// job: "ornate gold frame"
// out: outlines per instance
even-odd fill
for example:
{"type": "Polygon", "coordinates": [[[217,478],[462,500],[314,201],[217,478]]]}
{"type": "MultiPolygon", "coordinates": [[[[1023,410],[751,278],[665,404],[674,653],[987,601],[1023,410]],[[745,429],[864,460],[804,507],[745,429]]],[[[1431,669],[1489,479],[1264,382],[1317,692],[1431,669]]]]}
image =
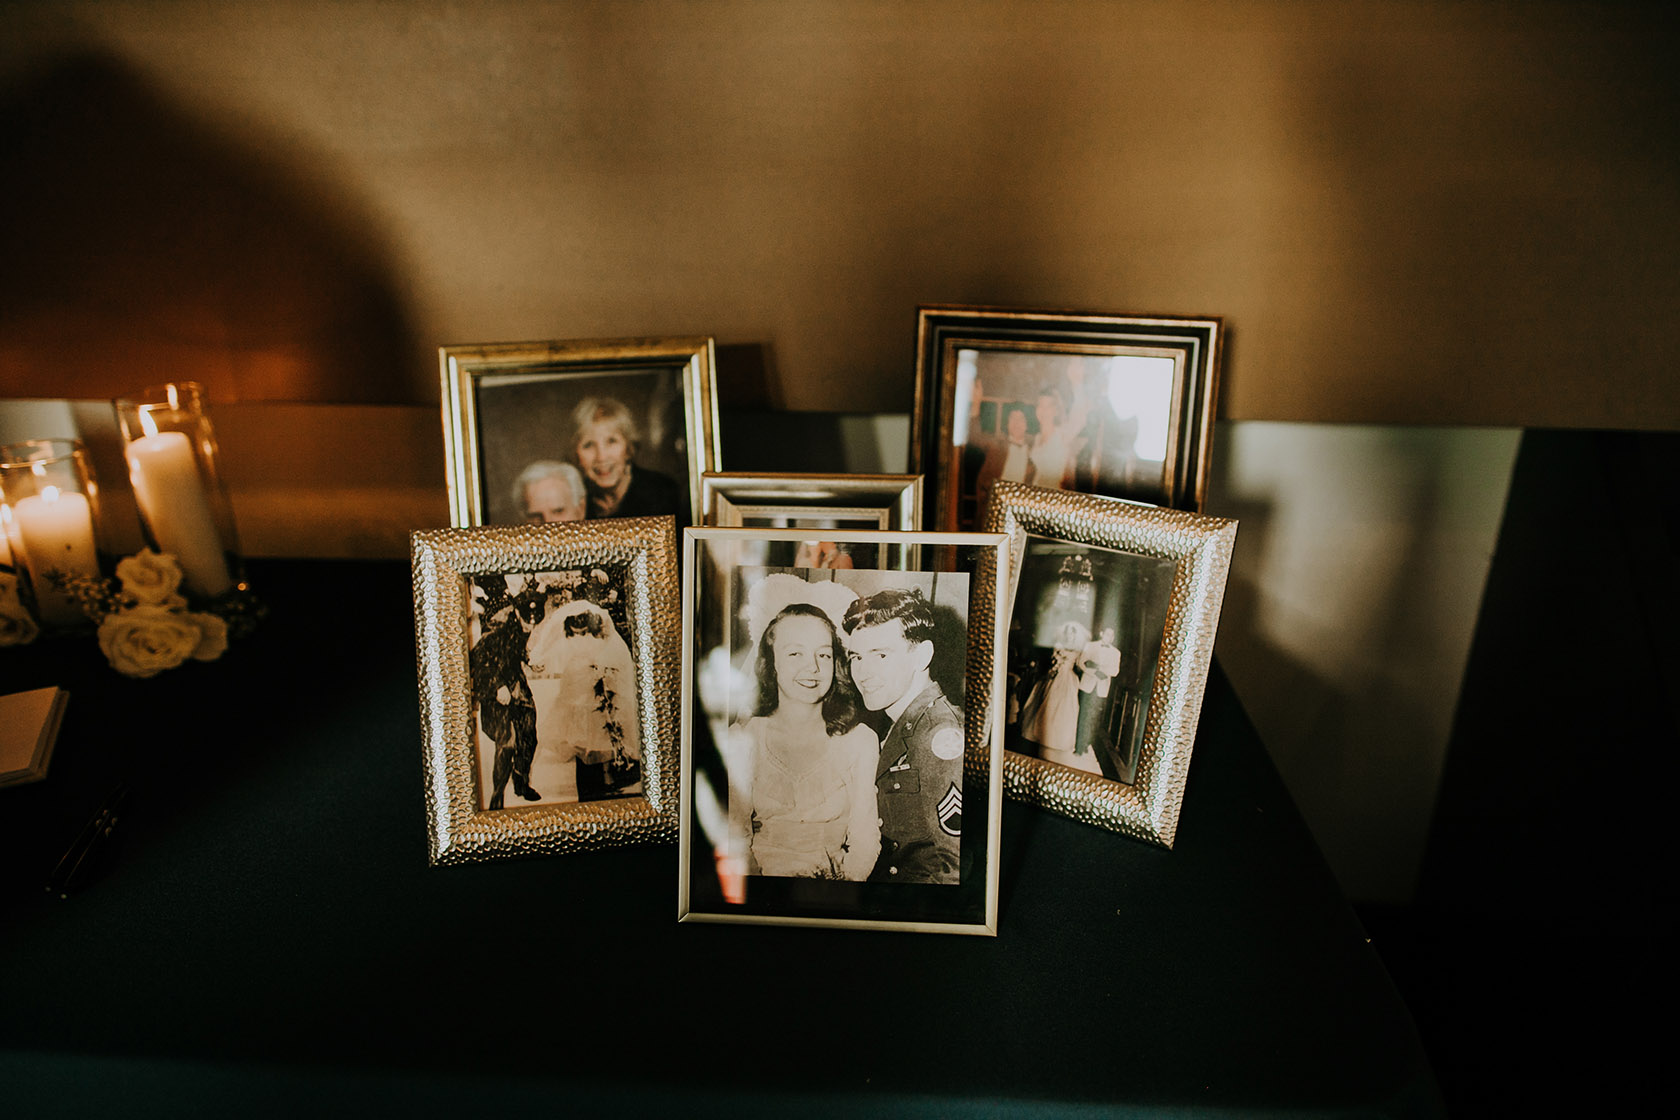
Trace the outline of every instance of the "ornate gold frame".
{"type": "MultiPolygon", "coordinates": [[[[1171,358],[1176,370],[1164,475],[1157,493],[1111,493],[1115,497],[1154,501],[1174,508],[1198,511],[1204,506],[1220,362],[1224,343],[1222,320],[1212,317],[1167,317],[937,305],[918,308],[916,381],[911,424],[909,469],[926,477],[927,529],[957,529],[956,424],[967,424],[967,416],[957,416],[956,349],[1004,352],[1104,356],[1133,355],[1171,358]]],[[[983,523],[984,511],[977,512],[976,527],[983,523]]]]}
{"type": "Polygon", "coordinates": [[[704,337],[568,340],[444,346],[440,348],[441,402],[451,523],[455,527],[483,525],[484,517],[477,411],[477,384],[485,375],[526,374],[559,378],[640,373],[659,367],[679,369],[684,391],[688,461],[689,519],[700,518],[701,475],[720,466],[719,429],[714,388],[715,350],[713,339],[704,337]]]}
{"type": "Polygon", "coordinates": [[[1004,751],[1004,789],[1012,799],[1030,802],[1076,819],[1170,848],[1173,842],[1237,530],[1237,521],[1107,498],[999,482],[992,493],[986,528],[1009,535],[1012,578],[1005,617],[1012,617],[1020,567],[1029,534],[1176,561],[1162,644],[1134,783],[1130,785],[1011,751],[1004,751]]]}
{"type": "Polygon", "coordinates": [[[678,657],[677,574],[672,517],[597,520],[544,525],[423,530],[410,535],[430,863],[444,865],[516,855],[555,854],[676,839],[678,821],[676,707],[678,657]],[[604,561],[626,565],[626,603],[636,668],[636,704],[642,732],[644,797],[480,811],[473,702],[467,662],[469,631],[469,575],[560,570],[604,561]]]}
{"type": "Polygon", "coordinates": [[[967,624],[964,781],[984,797],[984,837],[981,863],[959,887],[882,884],[887,891],[971,892],[974,897],[967,920],[903,920],[864,915],[848,918],[729,912],[697,907],[691,880],[694,861],[711,849],[703,835],[704,799],[697,798],[696,727],[709,727],[708,715],[698,703],[696,689],[706,663],[696,626],[702,598],[723,598],[714,578],[734,568],[730,557],[707,557],[707,550],[741,542],[798,542],[806,534],[785,530],[707,527],[684,529],[682,603],[680,875],[678,897],[678,921],[740,923],[996,935],[1001,824],[1003,663],[1006,614],[1000,610],[1009,586],[1010,559],[1008,538],[1000,533],[908,533],[832,531],[835,542],[881,545],[885,558],[876,570],[931,570],[932,563],[948,564],[961,548],[975,549],[967,624]]]}

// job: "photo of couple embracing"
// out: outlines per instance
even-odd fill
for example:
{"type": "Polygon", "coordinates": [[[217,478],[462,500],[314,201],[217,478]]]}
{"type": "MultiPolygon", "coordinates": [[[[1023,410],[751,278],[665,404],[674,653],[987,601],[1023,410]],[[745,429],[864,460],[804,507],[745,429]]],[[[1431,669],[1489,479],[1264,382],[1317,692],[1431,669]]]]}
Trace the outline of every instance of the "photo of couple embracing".
{"type": "Polygon", "coordinates": [[[806,569],[780,570],[741,568],[735,597],[746,629],[741,638],[733,721],[722,749],[729,775],[727,857],[746,877],[809,878],[890,883],[957,884],[960,879],[965,728],[962,690],[968,592],[967,574],[806,569]]]}

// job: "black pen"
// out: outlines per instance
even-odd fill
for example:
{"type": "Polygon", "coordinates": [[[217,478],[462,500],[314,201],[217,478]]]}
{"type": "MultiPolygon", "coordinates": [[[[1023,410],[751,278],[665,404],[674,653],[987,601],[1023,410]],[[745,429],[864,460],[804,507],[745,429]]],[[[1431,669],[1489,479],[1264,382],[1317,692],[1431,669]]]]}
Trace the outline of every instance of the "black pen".
{"type": "Polygon", "coordinates": [[[111,792],[100,807],[84,826],[70,847],[60,859],[45,887],[49,893],[57,892],[61,898],[67,898],[71,886],[85,870],[91,867],[90,856],[102,848],[117,824],[120,811],[127,798],[129,791],[126,784],[119,784],[111,792]]]}

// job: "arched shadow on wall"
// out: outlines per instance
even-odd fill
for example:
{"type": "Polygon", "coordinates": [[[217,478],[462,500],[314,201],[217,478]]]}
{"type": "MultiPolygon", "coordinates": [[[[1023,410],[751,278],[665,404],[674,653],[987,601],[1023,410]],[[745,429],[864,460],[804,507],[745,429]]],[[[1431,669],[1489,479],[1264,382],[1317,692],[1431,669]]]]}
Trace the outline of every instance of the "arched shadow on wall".
{"type": "Polygon", "coordinates": [[[399,403],[409,399],[402,367],[414,352],[412,329],[376,219],[348,187],[320,171],[326,160],[271,135],[233,135],[187,112],[157,85],[108,54],[84,49],[41,62],[0,92],[0,140],[8,154],[9,173],[0,180],[0,244],[7,246],[7,267],[0,275],[0,396],[104,398],[159,381],[193,379],[205,383],[213,400],[399,403]]]}

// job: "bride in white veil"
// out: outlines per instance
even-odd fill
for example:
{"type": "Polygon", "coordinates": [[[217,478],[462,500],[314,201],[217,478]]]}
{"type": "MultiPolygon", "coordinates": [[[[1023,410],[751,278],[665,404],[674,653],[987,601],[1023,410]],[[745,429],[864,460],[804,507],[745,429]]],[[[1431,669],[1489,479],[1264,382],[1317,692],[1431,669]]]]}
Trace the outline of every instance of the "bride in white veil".
{"type": "Polygon", "coordinates": [[[543,801],[570,801],[639,792],[639,781],[592,794],[588,780],[580,791],[580,767],[605,767],[623,773],[627,762],[641,762],[641,746],[635,694],[635,668],[629,649],[607,612],[588,600],[576,599],[552,611],[530,634],[527,677],[537,712],[537,755],[531,784],[545,795],[543,801]]]}

